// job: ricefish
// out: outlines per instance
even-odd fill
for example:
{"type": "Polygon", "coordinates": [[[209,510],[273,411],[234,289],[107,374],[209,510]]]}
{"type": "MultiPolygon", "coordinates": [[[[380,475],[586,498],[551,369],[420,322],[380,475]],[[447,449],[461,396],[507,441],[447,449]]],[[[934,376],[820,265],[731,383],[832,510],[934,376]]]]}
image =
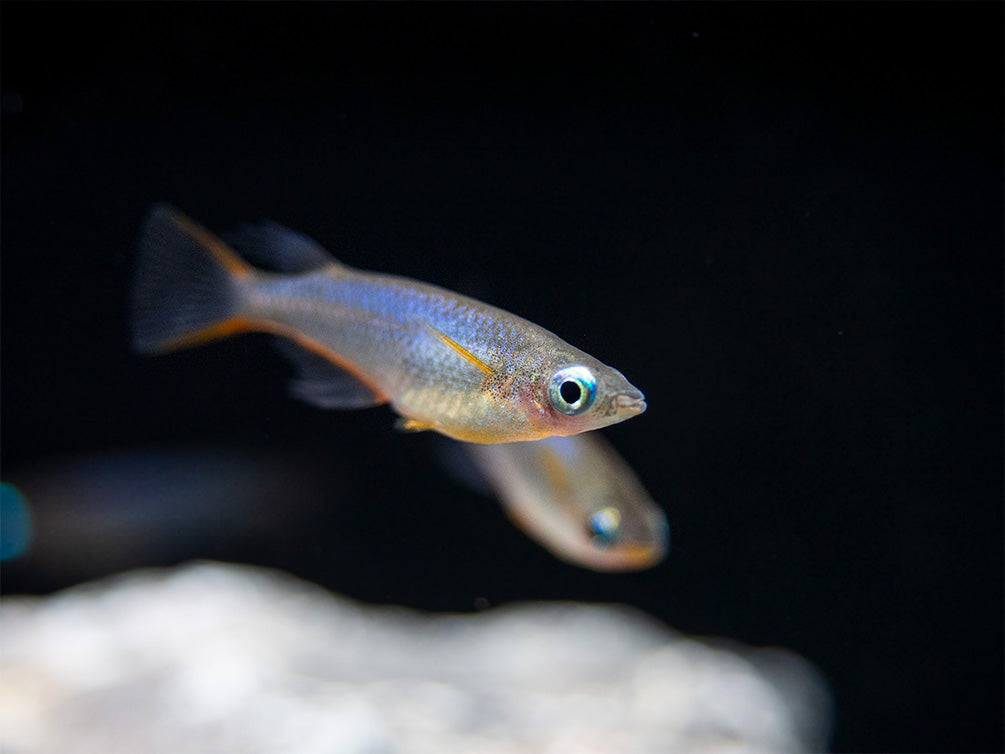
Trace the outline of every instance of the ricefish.
{"type": "Polygon", "coordinates": [[[132,342],[140,352],[162,352],[242,332],[256,331],[277,334],[300,371],[291,388],[297,397],[326,408],[359,408],[389,403],[400,416],[399,427],[409,430],[435,430],[459,441],[498,443],[567,436],[617,423],[645,411],[644,395],[620,373],[543,328],[509,312],[433,285],[398,276],[357,270],[343,264],[310,238],[272,222],[246,227],[224,240],[173,208],[160,203],[151,209],[143,225],[131,302],[132,342]],[[253,267],[245,257],[270,269],[253,267]]]}

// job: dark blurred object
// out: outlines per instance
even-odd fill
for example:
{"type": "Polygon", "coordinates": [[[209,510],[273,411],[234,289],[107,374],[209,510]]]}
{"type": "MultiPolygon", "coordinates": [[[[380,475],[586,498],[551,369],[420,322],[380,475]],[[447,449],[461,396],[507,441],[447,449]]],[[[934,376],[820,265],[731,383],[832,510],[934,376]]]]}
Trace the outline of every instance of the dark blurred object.
{"type": "Polygon", "coordinates": [[[339,492],[307,464],[288,457],[268,456],[218,448],[158,449],[79,456],[12,475],[3,486],[4,564],[38,583],[61,583],[89,579],[138,566],[173,562],[208,553],[267,547],[273,540],[288,537],[325,507],[333,504],[339,492]]]}

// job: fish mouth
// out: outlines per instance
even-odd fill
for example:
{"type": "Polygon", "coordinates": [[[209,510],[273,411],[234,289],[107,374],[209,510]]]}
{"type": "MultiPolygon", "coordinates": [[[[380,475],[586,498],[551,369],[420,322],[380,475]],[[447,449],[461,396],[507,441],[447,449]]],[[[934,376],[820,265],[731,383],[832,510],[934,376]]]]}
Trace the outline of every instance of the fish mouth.
{"type": "Polygon", "coordinates": [[[643,413],[647,407],[643,394],[639,393],[635,395],[621,394],[616,396],[613,403],[616,413],[619,415],[627,414],[633,416],[643,413]]]}
{"type": "Polygon", "coordinates": [[[635,545],[627,548],[624,554],[626,563],[633,569],[642,569],[649,568],[656,565],[664,559],[666,555],[666,549],[657,545],[635,545]]]}
{"type": "Polygon", "coordinates": [[[621,545],[617,550],[604,553],[590,565],[595,570],[613,572],[634,571],[648,569],[660,563],[666,557],[666,550],[658,545],[640,544],[621,545]]]}

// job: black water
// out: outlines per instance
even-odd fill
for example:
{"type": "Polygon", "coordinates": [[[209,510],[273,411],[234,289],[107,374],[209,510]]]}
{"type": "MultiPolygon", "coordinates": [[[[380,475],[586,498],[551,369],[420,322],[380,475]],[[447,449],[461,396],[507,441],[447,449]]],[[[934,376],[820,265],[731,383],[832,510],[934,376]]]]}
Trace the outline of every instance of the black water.
{"type": "MultiPolygon", "coordinates": [[[[575,599],[634,603],[683,631],[788,647],[816,662],[832,683],[838,709],[833,747],[842,751],[1001,751],[1003,747],[1002,283],[1003,237],[1002,4],[564,5],[63,5],[7,3],[2,6],[2,426],[4,478],[81,454],[210,444],[258,456],[292,452],[333,492],[330,503],[240,539],[218,521],[208,537],[165,523],[167,549],[139,548],[120,567],[211,557],[277,566],[361,599],[449,611],[524,599],[575,599]],[[125,300],[137,227],[149,203],[167,199],[217,231],[266,216],[311,234],[352,265],[411,275],[480,297],[538,322],[621,370],[647,394],[649,412],[608,432],[668,513],[675,550],[662,566],[640,575],[601,575],[560,564],[512,528],[495,506],[443,475],[428,437],[394,433],[389,410],[326,414],[288,399],[283,384],[290,370],[263,338],[249,337],[162,358],[136,358],[126,348],[125,300]]],[[[103,571],[32,568],[27,560],[3,565],[4,592],[48,592],[103,571]]]]}

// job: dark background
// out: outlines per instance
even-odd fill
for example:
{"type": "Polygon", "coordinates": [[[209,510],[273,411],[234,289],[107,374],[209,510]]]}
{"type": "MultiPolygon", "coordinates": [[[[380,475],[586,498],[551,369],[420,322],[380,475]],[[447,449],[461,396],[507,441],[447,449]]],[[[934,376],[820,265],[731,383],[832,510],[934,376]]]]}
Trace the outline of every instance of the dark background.
{"type": "MultiPolygon", "coordinates": [[[[278,566],[357,598],[449,611],[524,599],[575,599],[632,603],[682,631],[792,648],[818,665],[832,683],[837,709],[834,749],[848,751],[1001,751],[1003,747],[1002,261],[1003,257],[1003,4],[425,5],[62,5],[2,4],[2,169],[3,461],[5,478],[60,458],[126,449],[207,443],[264,454],[293,449],[339,490],[319,511],[253,541],[232,539],[223,525],[201,540],[164,532],[173,548],[139,555],[121,567],[213,557],[278,566]],[[604,575],[561,564],[507,523],[498,507],[443,475],[431,437],[395,433],[388,409],[340,413],[317,411],[286,396],[287,364],[257,335],[154,359],[128,352],[124,312],[135,239],[143,213],[156,200],[168,200],[216,231],[268,217],[310,234],[354,266],[411,275],[480,297],[535,321],[624,372],[648,396],[649,412],[607,432],[669,514],[674,550],[661,566],[640,574],[604,575]]],[[[4,592],[49,591],[99,573],[59,575],[15,561],[4,566],[4,592]]]]}

